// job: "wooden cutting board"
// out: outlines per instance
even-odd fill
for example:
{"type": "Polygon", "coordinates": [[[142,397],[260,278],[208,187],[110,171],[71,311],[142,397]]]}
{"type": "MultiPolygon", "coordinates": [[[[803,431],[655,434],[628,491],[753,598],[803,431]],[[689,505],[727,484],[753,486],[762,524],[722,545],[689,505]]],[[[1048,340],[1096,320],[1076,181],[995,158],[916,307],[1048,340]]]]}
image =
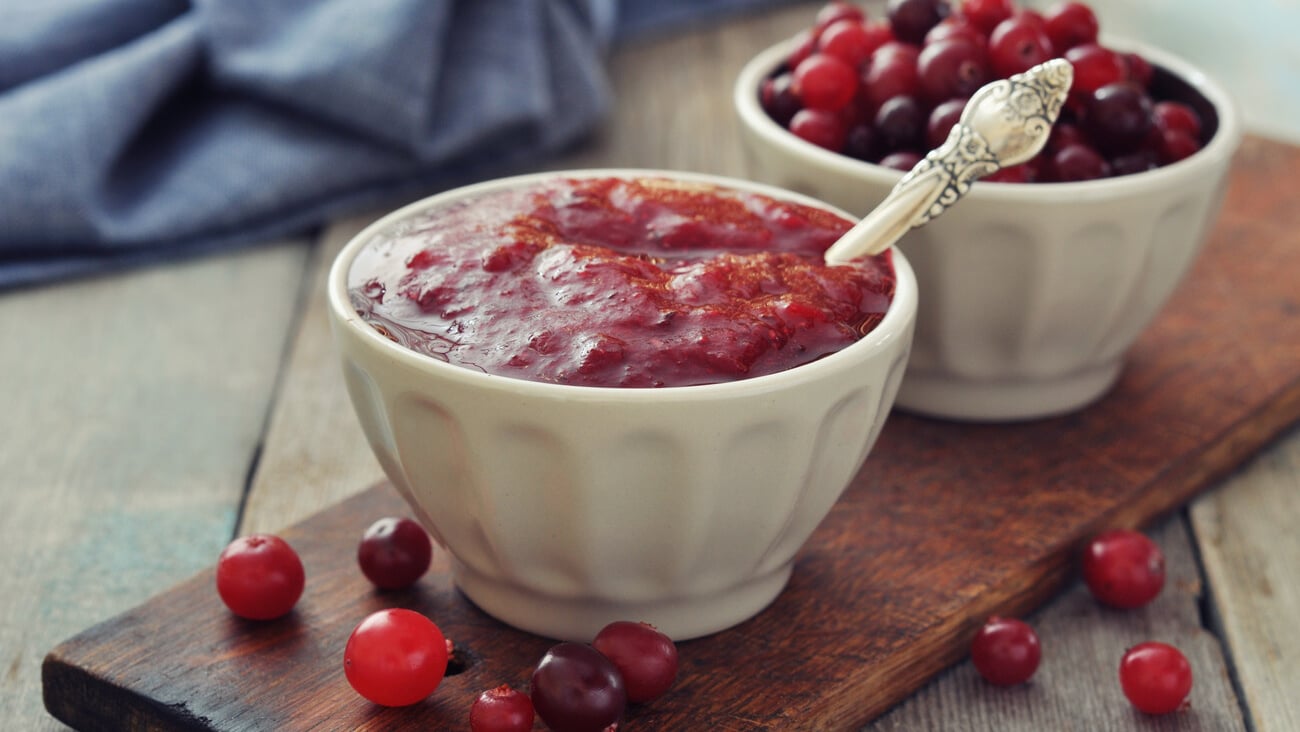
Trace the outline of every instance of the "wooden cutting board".
{"type": "MultiPolygon", "coordinates": [[[[789,586],[768,610],[734,629],[682,644],[680,679],[669,696],[630,712],[624,729],[828,730],[853,728],[878,715],[964,655],[974,630],[990,613],[1023,614],[1049,598],[1071,574],[1080,542],[1103,528],[1141,525],[1185,503],[1300,417],[1300,189],[1291,178],[1300,167],[1300,148],[1249,138],[1237,157],[1223,215],[1188,280],[1133,350],[1119,385],[1104,400],[1074,415],[1015,425],[960,424],[893,414],[869,461],[801,554],[789,586]]],[[[375,593],[355,567],[355,542],[374,518],[405,512],[392,487],[380,484],[281,533],[301,553],[309,575],[306,593],[290,617],[267,623],[240,622],[220,605],[210,570],[116,618],[84,631],[51,651],[43,665],[44,703],[53,715],[79,729],[307,730],[312,729],[467,729],[470,704],[480,691],[505,682],[525,689],[531,667],[552,641],[507,628],[481,613],[451,586],[444,553],[418,587],[398,593],[375,593]],[[458,646],[446,681],[426,703],[403,709],[380,709],[349,689],[341,670],[342,649],[352,628],[369,612],[391,606],[411,607],[433,617],[458,646]]]]}

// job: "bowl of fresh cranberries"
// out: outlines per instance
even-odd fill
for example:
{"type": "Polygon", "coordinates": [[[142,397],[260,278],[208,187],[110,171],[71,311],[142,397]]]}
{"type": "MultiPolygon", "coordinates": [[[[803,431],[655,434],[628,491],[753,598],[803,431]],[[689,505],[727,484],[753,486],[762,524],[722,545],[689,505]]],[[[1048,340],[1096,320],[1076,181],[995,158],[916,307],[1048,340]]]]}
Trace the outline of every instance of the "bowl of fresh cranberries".
{"type": "Polygon", "coordinates": [[[751,182],[677,172],[599,170],[551,172],[492,181],[446,192],[401,209],[363,230],[339,253],[328,279],[329,309],[349,393],[367,438],[388,477],[451,557],[455,582],[481,609],[511,625],[554,638],[586,640],[611,621],[630,619],[652,623],[675,640],[716,632],[752,616],[772,601],[787,583],[795,554],[861,468],[892,405],[909,353],[917,300],[915,280],[904,257],[893,251],[829,267],[821,254],[854,223],[848,214],[805,196],[751,182]]]}
{"type": "Polygon", "coordinates": [[[879,203],[922,155],[942,144],[970,94],[981,86],[1052,58],[1065,57],[1074,68],[1070,96],[1044,151],[1033,160],[984,177],[944,215],[904,236],[898,246],[914,266],[921,294],[913,353],[896,403],[906,410],[946,418],[995,421],[1039,418],[1078,409],[1103,396],[1121,373],[1124,354],[1170,296],[1205,239],[1222,203],[1227,170],[1242,135],[1230,95],[1191,63],[1155,48],[1100,36],[1096,14],[1081,2],[1060,2],[1039,12],[1001,0],[892,0],[882,12],[841,1],[827,3],[798,35],[759,53],[740,72],[733,94],[753,178],[817,197],[861,217],[879,203]]]}

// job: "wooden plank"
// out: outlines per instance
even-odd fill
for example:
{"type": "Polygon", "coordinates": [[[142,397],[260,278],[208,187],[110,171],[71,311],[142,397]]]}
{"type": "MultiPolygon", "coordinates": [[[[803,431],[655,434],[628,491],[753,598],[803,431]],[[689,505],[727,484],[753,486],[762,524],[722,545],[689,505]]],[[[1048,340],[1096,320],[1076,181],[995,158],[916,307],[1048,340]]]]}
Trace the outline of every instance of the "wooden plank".
{"type": "Polygon", "coordinates": [[[1249,711],[1252,729],[1261,732],[1283,732],[1300,729],[1300,703],[1295,692],[1300,686],[1300,636],[1294,629],[1300,614],[1300,583],[1296,583],[1296,568],[1300,566],[1300,534],[1296,530],[1296,517],[1300,515],[1300,430],[1295,431],[1274,449],[1257,458],[1223,488],[1197,501],[1191,510],[1192,522],[1213,595],[1211,625],[1223,634],[1234,658],[1234,671],[1249,711]]]}
{"type": "Polygon", "coordinates": [[[115,614],[206,566],[232,533],[249,463],[260,437],[284,342],[296,305],[306,242],[284,242],[256,249],[111,277],[10,292],[0,297],[0,436],[0,494],[4,499],[0,528],[6,547],[0,554],[0,715],[6,729],[43,729],[53,724],[41,705],[38,665],[51,646],[72,631],[115,614]]]}
{"type": "Polygon", "coordinates": [[[306,276],[308,284],[304,304],[285,363],[285,377],[277,393],[258,465],[249,489],[239,534],[278,530],[378,481],[383,475],[348,401],[327,318],[325,281],[329,266],[342,246],[376,216],[362,214],[330,226],[313,249],[306,276]]]}
{"type": "MultiPolygon", "coordinates": [[[[1080,413],[1018,425],[972,425],[893,414],[870,460],[803,551],[788,589],[764,612],[734,629],[683,644],[684,670],[673,694],[631,714],[629,724],[661,729],[848,729],[880,715],[965,654],[971,632],[990,612],[1020,614],[1045,602],[1072,572],[1074,552],[1083,540],[1104,527],[1139,525],[1180,506],[1300,418],[1300,290],[1269,272],[1300,269],[1300,209],[1291,208],[1283,181],[1300,161],[1300,149],[1251,139],[1233,169],[1227,210],[1188,280],[1134,349],[1120,382],[1109,396],[1080,413]]],[[[210,576],[199,579],[61,645],[47,658],[47,701],[63,719],[100,728],[127,713],[188,729],[268,728],[308,729],[319,723],[463,726],[472,694],[502,681],[519,684],[548,641],[507,628],[481,614],[451,587],[444,562],[414,593],[382,597],[369,592],[352,559],[357,535],[373,518],[402,509],[389,490],[370,490],[288,532],[315,577],[294,620],[263,626],[233,623],[212,595],[210,576]],[[475,661],[432,701],[414,709],[376,712],[340,684],[338,657],[349,630],[367,611],[388,603],[405,604],[433,615],[475,661]]],[[[1214,640],[1188,619],[1194,603],[1171,591],[1172,615],[1150,608],[1150,629],[1136,615],[1128,620],[1152,632],[1173,627],[1207,680],[1223,674],[1214,640]]],[[[1228,685],[1212,683],[1200,698],[1209,709],[1161,720],[1172,729],[1196,729],[1201,723],[1240,728],[1228,685]]],[[[1096,689],[1081,708],[1114,703],[1101,685],[1063,669],[1064,699],[1096,689]]],[[[1120,623],[1094,631],[1107,643],[1088,660],[1114,664],[1114,650],[1135,641],[1120,623]]],[[[1064,647],[1092,642],[1060,631],[1064,647]]]]}

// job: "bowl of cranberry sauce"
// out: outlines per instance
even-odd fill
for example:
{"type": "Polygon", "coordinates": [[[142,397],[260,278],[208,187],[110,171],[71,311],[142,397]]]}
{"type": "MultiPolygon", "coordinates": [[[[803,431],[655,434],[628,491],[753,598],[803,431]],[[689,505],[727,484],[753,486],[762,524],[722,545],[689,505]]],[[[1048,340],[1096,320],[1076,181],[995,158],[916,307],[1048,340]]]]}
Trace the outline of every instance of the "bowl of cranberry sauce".
{"type": "Polygon", "coordinates": [[[1153,47],[1098,36],[1098,18],[1082,2],[1060,2],[1039,13],[1002,0],[950,4],[942,0],[894,0],[883,13],[841,1],[827,4],[797,36],[758,53],[739,74],[733,92],[752,178],[808,194],[861,216],[877,205],[921,154],[941,144],[973,88],[1049,58],[1064,57],[1074,66],[1074,86],[1045,150],[1038,158],[975,182],[968,193],[941,217],[906,234],[896,246],[907,255],[923,293],[909,366],[896,403],[901,409],[944,418],[983,421],[1026,420],[1070,412],[1103,397],[1120,376],[1125,354],[1182,280],[1218,215],[1230,164],[1242,134],[1230,95],[1190,62],[1153,47]]]}
{"type": "Polygon", "coordinates": [[[594,170],[556,172],[503,179],[452,190],[396,211],[363,230],[339,253],[329,276],[329,309],[347,387],[369,443],[390,480],[451,556],[454,581],[477,606],[506,623],[549,637],[589,640],[606,622],[631,617],[651,622],[677,640],[707,634],[740,623],[769,604],[787,583],[795,554],[862,467],[894,402],[910,350],[917,303],[916,282],[906,258],[896,251],[831,268],[820,253],[854,221],[840,210],[797,193],[734,179],[666,171],[594,170]]]}

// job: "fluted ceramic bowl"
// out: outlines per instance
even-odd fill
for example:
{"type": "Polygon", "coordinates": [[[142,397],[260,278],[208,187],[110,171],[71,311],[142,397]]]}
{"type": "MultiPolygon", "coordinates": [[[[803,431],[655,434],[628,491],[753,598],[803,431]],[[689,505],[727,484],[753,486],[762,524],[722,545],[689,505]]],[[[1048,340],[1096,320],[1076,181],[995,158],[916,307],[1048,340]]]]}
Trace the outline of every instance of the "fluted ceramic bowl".
{"type": "MultiPolygon", "coordinates": [[[[1241,137],[1237,115],[1227,93],[1189,63],[1157,49],[1107,41],[1112,47],[1136,51],[1152,62],[1163,85],[1199,111],[1212,135],[1203,149],[1181,161],[1149,172],[1085,182],[1016,184],[976,182],[968,194],[939,218],[906,234],[899,243],[915,270],[921,295],[913,352],[897,401],[899,408],[939,417],[976,420],[1011,420],[1043,417],[1078,409],[1103,396],[1121,373],[1124,354],[1164,304],[1189,267],[1218,213],[1231,159],[1241,137]]],[[[886,197],[903,173],[831,152],[796,137],[769,118],[759,104],[759,84],[786,59],[793,44],[785,41],[758,54],[741,70],[733,94],[754,179],[810,194],[862,217],[886,197]]]]}
{"type": "Polygon", "coordinates": [[[890,409],[908,357],[917,303],[916,284],[906,259],[895,252],[896,296],[879,326],[842,351],[786,371],[728,383],[668,388],[614,388],[558,385],[487,374],[418,354],[380,335],[356,313],[348,296],[348,272],[358,251],[414,215],[475,195],[554,177],[611,176],[685,179],[830,208],[794,193],[735,180],[671,171],[563,171],[499,180],[446,192],[401,209],[361,231],[340,253],[329,276],[329,309],[349,393],[369,441],[385,472],[439,542],[450,551],[455,582],[481,609],[511,625],[554,638],[589,640],[606,622],[623,619],[649,621],[677,640],[719,631],[758,613],[787,584],[794,556],[861,467],[890,409]]]}

